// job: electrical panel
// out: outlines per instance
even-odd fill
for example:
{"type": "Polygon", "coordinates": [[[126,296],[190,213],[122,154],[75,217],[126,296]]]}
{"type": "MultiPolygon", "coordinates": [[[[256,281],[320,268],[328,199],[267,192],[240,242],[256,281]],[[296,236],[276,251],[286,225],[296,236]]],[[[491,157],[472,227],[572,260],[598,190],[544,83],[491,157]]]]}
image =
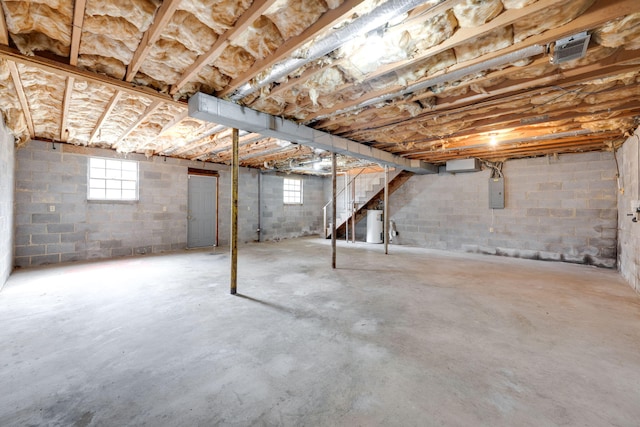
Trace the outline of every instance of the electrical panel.
{"type": "Polygon", "coordinates": [[[505,205],[504,188],[504,178],[501,177],[497,178],[489,178],[489,209],[504,209],[505,205]]]}

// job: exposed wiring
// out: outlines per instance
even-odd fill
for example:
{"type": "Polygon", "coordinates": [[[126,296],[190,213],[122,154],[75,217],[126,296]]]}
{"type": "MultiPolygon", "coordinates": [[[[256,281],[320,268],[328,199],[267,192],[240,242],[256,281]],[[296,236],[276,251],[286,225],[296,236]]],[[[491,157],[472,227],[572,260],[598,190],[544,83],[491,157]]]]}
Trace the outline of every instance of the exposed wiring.
{"type": "Polygon", "coordinates": [[[610,88],[599,91],[591,92],[593,91],[585,91],[580,89],[572,90],[564,88],[560,86],[550,86],[553,88],[564,91],[570,93],[592,94],[599,94],[609,92],[616,90],[616,88],[610,88]]]}
{"type": "Polygon", "coordinates": [[[490,178],[504,178],[504,176],[502,172],[503,162],[492,162],[481,160],[482,164],[486,167],[490,169],[491,169],[491,174],[490,178]]]}
{"type": "Polygon", "coordinates": [[[616,169],[616,175],[618,191],[620,194],[624,194],[624,189],[621,175],[620,174],[619,163],[617,157],[615,148],[611,151],[613,151],[613,156],[615,161],[616,169]]]}

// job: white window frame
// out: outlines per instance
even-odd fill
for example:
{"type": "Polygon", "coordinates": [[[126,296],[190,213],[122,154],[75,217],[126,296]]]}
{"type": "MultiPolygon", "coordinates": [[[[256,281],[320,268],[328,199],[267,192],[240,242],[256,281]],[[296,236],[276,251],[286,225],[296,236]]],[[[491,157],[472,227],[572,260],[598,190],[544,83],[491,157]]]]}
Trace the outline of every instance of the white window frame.
{"type": "Polygon", "coordinates": [[[301,179],[291,178],[283,178],[283,201],[285,205],[303,205],[303,182],[301,179]]]}
{"type": "Polygon", "coordinates": [[[132,202],[139,200],[139,165],[137,161],[118,159],[95,157],[89,157],[87,168],[87,199],[94,201],[113,201],[132,202]]]}

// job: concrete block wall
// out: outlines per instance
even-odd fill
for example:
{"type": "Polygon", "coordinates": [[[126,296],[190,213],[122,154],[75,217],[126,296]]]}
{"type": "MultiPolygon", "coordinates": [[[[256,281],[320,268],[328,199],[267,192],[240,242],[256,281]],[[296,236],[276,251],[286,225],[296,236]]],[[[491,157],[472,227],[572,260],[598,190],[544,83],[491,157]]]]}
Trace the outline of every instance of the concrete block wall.
{"type": "Polygon", "coordinates": [[[325,203],[324,198],[324,181],[323,177],[307,176],[295,176],[303,181],[303,205],[284,205],[283,200],[283,179],[289,176],[271,173],[263,173],[261,178],[262,182],[261,207],[261,240],[274,240],[320,234],[322,230],[322,209],[325,203]]]}
{"type": "Polygon", "coordinates": [[[616,165],[612,153],[591,152],[587,153],[560,155],[557,159],[553,157],[542,157],[509,161],[504,164],[506,209],[488,209],[488,189],[489,171],[453,175],[445,172],[435,175],[414,176],[390,197],[390,219],[395,221],[399,234],[396,238],[397,243],[415,245],[446,250],[473,252],[525,258],[570,262],[615,268],[617,253],[616,165]]]}
{"type": "MultiPolygon", "coordinates": [[[[241,168],[239,172],[238,182],[239,186],[238,191],[238,239],[240,243],[244,243],[253,242],[258,240],[258,235],[257,231],[259,222],[258,219],[258,175],[259,171],[254,169],[241,168]]],[[[224,246],[228,245],[230,241],[231,208],[231,174],[225,171],[220,173],[219,180],[218,205],[218,227],[219,245],[224,246]]]]}
{"type": "MultiPolygon", "coordinates": [[[[218,245],[229,245],[231,176],[228,166],[215,164],[159,157],[146,158],[142,155],[127,155],[125,158],[139,161],[139,200],[135,202],[113,202],[87,201],[87,163],[90,156],[121,158],[125,156],[109,150],[33,141],[16,152],[15,219],[16,239],[14,265],[19,267],[162,252],[184,249],[187,243],[188,168],[214,170],[218,172],[218,245]]],[[[267,221],[262,227],[268,237],[284,238],[319,232],[322,209],[316,209],[316,200],[323,198],[322,179],[316,185],[314,179],[310,185],[305,182],[305,206],[299,210],[283,211],[282,184],[280,179],[279,195],[263,197],[264,212],[281,212],[271,217],[277,218],[278,224],[267,221]]],[[[258,191],[258,170],[241,168],[239,175],[239,200],[238,227],[240,243],[256,241],[258,237],[259,218],[258,191]]]]}
{"type": "Polygon", "coordinates": [[[640,200],[640,129],[638,129],[633,136],[629,138],[617,152],[620,169],[620,181],[624,191],[618,196],[618,207],[619,211],[618,224],[618,264],[621,274],[635,291],[640,293],[640,222],[632,223],[632,218],[626,214],[632,214],[631,205],[631,200],[640,200]]]}
{"type": "Polygon", "coordinates": [[[14,234],[13,230],[14,206],[14,180],[15,158],[15,148],[14,137],[8,130],[5,125],[1,113],[0,115],[0,289],[3,287],[12,270],[13,264],[13,252],[14,234]]]}

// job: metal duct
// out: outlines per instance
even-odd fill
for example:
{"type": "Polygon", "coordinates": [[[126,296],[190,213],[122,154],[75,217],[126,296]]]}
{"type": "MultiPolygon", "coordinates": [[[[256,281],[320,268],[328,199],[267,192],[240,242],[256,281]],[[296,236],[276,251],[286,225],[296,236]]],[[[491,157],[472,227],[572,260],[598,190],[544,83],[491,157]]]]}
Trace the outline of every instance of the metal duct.
{"type": "Polygon", "coordinates": [[[533,45],[502,56],[482,62],[431,78],[409,86],[399,91],[374,98],[363,102],[357,105],[342,109],[325,115],[319,116],[305,123],[306,124],[311,123],[372,105],[415,92],[440,84],[461,79],[466,76],[481,72],[537,55],[545,52],[545,46],[533,45]]]}
{"type": "MultiPolygon", "coordinates": [[[[304,58],[291,58],[275,65],[267,77],[254,84],[247,83],[235,91],[229,98],[234,101],[238,101],[257,90],[286,76],[300,67],[333,51],[352,39],[383,26],[396,17],[405,13],[426,2],[426,0],[389,0],[369,13],[355,20],[348,25],[333,32],[323,39],[315,42],[311,45],[304,58]]],[[[435,6],[445,0],[440,0],[435,6]]]]}
{"type": "Polygon", "coordinates": [[[264,113],[199,92],[190,98],[188,104],[190,117],[256,133],[271,137],[357,158],[410,171],[418,174],[437,173],[439,169],[434,165],[418,160],[406,159],[388,152],[302,125],[289,120],[264,113]]]}

